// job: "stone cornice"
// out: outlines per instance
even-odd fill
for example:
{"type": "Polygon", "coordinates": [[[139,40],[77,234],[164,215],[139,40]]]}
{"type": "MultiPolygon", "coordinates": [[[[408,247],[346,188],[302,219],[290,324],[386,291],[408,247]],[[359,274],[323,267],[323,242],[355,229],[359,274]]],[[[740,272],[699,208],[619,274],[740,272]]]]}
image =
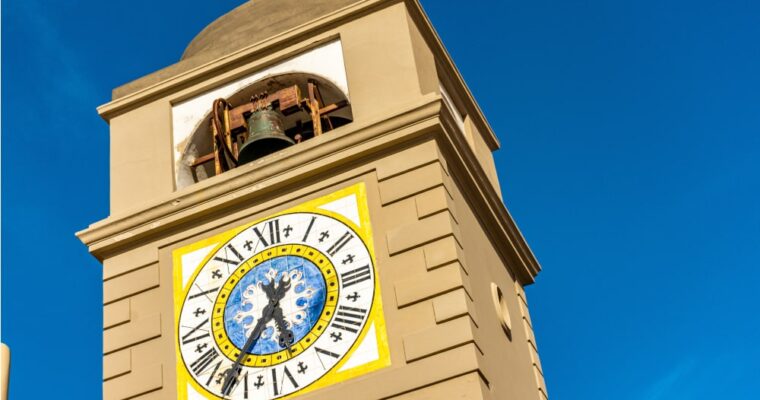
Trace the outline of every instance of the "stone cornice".
{"type": "Polygon", "coordinates": [[[245,203],[252,203],[285,189],[311,182],[332,170],[348,163],[373,157],[401,144],[426,136],[437,137],[449,165],[478,218],[500,254],[523,285],[531,283],[540,269],[538,264],[512,219],[463,136],[455,127],[451,114],[442,103],[440,96],[431,94],[392,115],[364,125],[349,124],[321,137],[316,138],[263,159],[201,182],[120,216],[112,216],[76,234],[95,257],[101,260],[111,255],[197,224],[199,216],[222,215],[245,203]]]}
{"type": "Polygon", "coordinates": [[[511,215],[488,178],[480,163],[460,130],[450,110],[446,107],[441,108],[440,122],[446,133],[440,143],[443,152],[447,152],[446,159],[452,174],[459,185],[463,195],[471,205],[471,208],[493,242],[495,249],[517,277],[521,284],[526,285],[533,283],[535,276],[540,272],[541,267],[511,215]],[[502,246],[508,242],[509,247],[502,246]]]}
{"type": "Polygon", "coordinates": [[[441,80],[451,83],[453,91],[452,96],[458,96],[463,99],[469,115],[492,151],[499,148],[500,144],[498,139],[474,98],[444,45],[431,23],[418,0],[404,0],[410,13],[421,29],[421,32],[433,52],[435,57],[443,66],[443,70],[437,71],[446,75],[441,80]]]}
{"type": "Polygon", "coordinates": [[[409,106],[395,114],[364,125],[353,123],[337,129],[329,134],[302,143],[297,148],[291,147],[258,161],[237,168],[224,174],[210,178],[157,200],[146,206],[126,211],[123,215],[114,215],[76,234],[94,256],[101,260],[108,255],[145,237],[153,236],[210,212],[218,213],[243,201],[251,201],[284,186],[311,180],[315,176],[339,165],[387,149],[389,141],[408,140],[435,126],[440,107],[439,96],[430,94],[421,102],[409,106]],[[319,159],[320,169],[311,168],[312,164],[319,159]]]}

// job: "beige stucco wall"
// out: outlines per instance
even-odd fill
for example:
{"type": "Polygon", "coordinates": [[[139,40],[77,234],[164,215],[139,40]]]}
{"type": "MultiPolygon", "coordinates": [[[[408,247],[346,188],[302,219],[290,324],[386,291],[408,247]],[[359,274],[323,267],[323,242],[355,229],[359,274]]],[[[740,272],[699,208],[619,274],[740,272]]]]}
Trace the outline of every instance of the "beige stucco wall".
{"type": "Polygon", "coordinates": [[[10,364],[10,351],[7,345],[3,344],[0,344],[0,400],[7,400],[8,388],[9,384],[10,364]]]}
{"type": "Polygon", "coordinates": [[[171,133],[171,104],[166,98],[146,104],[110,120],[111,142],[110,157],[111,163],[110,176],[111,194],[110,198],[111,214],[116,215],[134,210],[155,198],[170,195],[174,191],[171,133]]]}
{"type": "Polygon", "coordinates": [[[495,246],[500,244],[492,242],[483,230],[481,222],[467,203],[457,185],[452,185],[453,202],[460,205],[457,219],[462,233],[463,247],[466,251],[469,278],[472,283],[472,296],[474,312],[479,316],[478,321],[479,345],[485,356],[482,366],[485,376],[489,378],[493,391],[498,399],[536,399],[536,389],[546,393],[541,366],[537,354],[536,341],[530,323],[526,297],[522,286],[510,273],[506,273],[509,269],[496,253],[495,246]],[[496,284],[502,291],[507,303],[509,319],[511,323],[511,338],[503,331],[492,295],[491,284],[496,284]],[[525,385],[531,381],[534,385],[525,385]],[[525,368],[530,365],[534,368],[525,368]]]}
{"type": "Polygon", "coordinates": [[[392,366],[370,375],[306,395],[305,399],[363,398],[374,399],[405,393],[401,398],[427,398],[437,391],[463,393],[464,398],[525,399],[538,397],[527,336],[516,322],[512,341],[507,340],[496,320],[488,286],[493,280],[506,290],[515,321],[519,321],[520,309],[508,270],[485,235],[470,206],[462,197],[435,139],[435,132],[431,132],[412,142],[392,144],[384,153],[342,169],[326,171],[313,184],[286,188],[259,201],[237,207],[224,215],[195,221],[179,231],[104,261],[104,392],[107,398],[121,398],[148,393],[138,398],[173,398],[175,375],[171,250],[360,181],[366,183],[392,361],[392,366]]]}
{"type": "Polygon", "coordinates": [[[491,184],[495,189],[497,193],[501,196],[501,191],[492,151],[485,142],[481,133],[477,127],[473,122],[471,116],[466,116],[464,119],[464,133],[467,140],[477,158],[479,163],[491,184]]]}
{"type": "Polygon", "coordinates": [[[307,399],[426,399],[449,398],[476,399],[541,399],[545,394],[522,287],[538,272],[538,266],[502,204],[487,129],[475,112],[477,105],[467,104],[469,128],[460,131],[445,110],[438,89],[443,80],[460,103],[472,100],[441,74],[441,57],[412,2],[368,1],[364,10],[333,23],[328,19],[298,40],[282,40],[272,48],[255,49],[234,62],[203,67],[184,83],[151,89],[136,101],[128,96],[100,109],[111,125],[111,216],[78,234],[94,254],[103,260],[104,297],[104,398],[172,399],[176,398],[171,250],[360,181],[366,183],[392,361],[392,367],[303,396],[307,399]],[[355,122],[315,139],[175,192],[172,167],[171,105],[316,45],[339,37],[342,43],[355,122]],[[496,320],[488,286],[495,281],[506,294],[513,323],[513,340],[507,340],[496,320]]]}
{"type": "Polygon", "coordinates": [[[355,124],[366,124],[402,110],[404,106],[418,102],[422,95],[435,91],[437,87],[434,62],[430,50],[426,48],[416,28],[411,27],[403,2],[391,6],[321,33],[307,41],[273,51],[267,60],[252,59],[242,66],[166,95],[111,119],[111,215],[120,215],[136,209],[163,195],[170,195],[174,190],[171,147],[171,105],[237,76],[261,68],[274,60],[286,58],[314,45],[336,37],[340,38],[344,52],[345,65],[352,103],[355,124]]]}

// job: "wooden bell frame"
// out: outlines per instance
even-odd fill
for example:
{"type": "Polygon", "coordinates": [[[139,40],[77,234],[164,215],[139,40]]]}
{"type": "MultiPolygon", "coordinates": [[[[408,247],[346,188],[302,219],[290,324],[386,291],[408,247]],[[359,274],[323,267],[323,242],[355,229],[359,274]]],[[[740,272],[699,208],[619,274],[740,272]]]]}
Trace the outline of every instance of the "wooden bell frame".
{"type": "MultiPolygon", "coordinates": [[[[328,115],[347,106],[347,100],[325,105],[317,81],[310,78],[307,82],[307,92],[305,97],[297,84],[279,90],[271,94],[265,92],[252,97],[250,102],[235,107],[226,100],[221,98],[214,100],[212,107],[211,130],[213,149],[211,153],[198,157],[190,166],[195,175],[198,166],[214,161],[214,174],[218,175],[238,166],[239,149],[248,137],[248,118],[253,112],[264,109],[276,109],[286,116],[302,111],[309,115],[312,123],[314,138],[335,128],[328,115]]],[[[309,139],[304,134],[302,121],[298,121],[296,125],[296,132],[293,138],[296,143],[309,139]]]]}

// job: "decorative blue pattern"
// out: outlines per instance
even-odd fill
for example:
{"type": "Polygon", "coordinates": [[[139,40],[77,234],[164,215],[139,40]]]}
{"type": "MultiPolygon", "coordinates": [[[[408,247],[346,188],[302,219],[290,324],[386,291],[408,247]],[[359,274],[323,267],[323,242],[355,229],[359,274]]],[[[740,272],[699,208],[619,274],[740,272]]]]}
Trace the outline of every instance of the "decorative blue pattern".
{"type": "MultiPolygon", "coordinates": [[[[296,256],[287,255],[268,260],[257,266],[246,274],[233,289],[226,304],[224,318],[227,335],[235,346],[242,348],[261,314],[267,300],[265,295],[261,290],[260,285],[267,283],[275,276],[280,280],[285,272],[291,277],[291,288],[280,303],[297,343],[309,332],[317,321],[324,307],[326,295],[325,281],[319,269],[309,260],[296,256]]],[[[278,343],[278,333],[275,328],[273,321],[269,321],[264,332],[249,353],[256,355],[272,354],[281,350],[278,343]]]]}

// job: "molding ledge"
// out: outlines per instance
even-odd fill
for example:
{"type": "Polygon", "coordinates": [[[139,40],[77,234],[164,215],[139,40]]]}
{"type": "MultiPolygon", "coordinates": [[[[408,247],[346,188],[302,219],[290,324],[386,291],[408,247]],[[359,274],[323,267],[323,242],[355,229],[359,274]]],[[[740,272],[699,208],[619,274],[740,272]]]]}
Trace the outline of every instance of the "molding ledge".
{"type": "Polygon", "coordinates": [[[313,182],[336,167],[382,155],[390,149],[424,137],[435,138],[446,156],[446,160],[473,210],[507,266],[522,284],[531,284],[540,269],[539,265],[513,220],[479,164],[473,152],[462,135],[455,127],[452,117],[438,94],[430,94],[390,116],[364,125],[346,125],[328,134],[304,143],[295,148],[291,147],[260,160],[206,180],[159,199],[149,205],[100,221],[77,233],[78,238],[89,247],[89,251],[100,260],[147,242],[196,225],[198,217],[212,214],[219,215],[231,212],[242,204],[255,202],[279,191],[313,182]],[[316,169],[311,166],[318,160],[321,167],[316,169]]]}

